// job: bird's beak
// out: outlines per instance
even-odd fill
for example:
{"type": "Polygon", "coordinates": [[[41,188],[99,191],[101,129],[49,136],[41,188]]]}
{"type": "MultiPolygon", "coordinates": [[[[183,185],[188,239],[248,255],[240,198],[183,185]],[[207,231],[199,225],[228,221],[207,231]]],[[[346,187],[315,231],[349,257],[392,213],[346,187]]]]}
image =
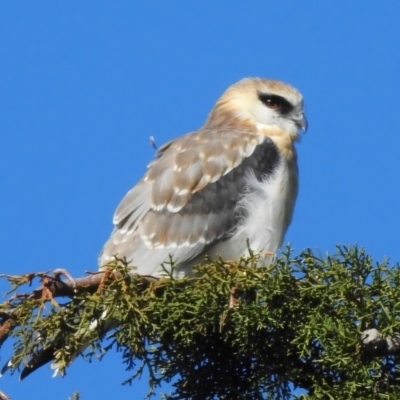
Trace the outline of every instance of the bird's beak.
{"type": "Polygon", "coordinates": [[[293,119],[294,122],[298,128],[303,130],[305,134],[306,130],[307,132],[308,126],[308,121],[304,114],[302,114],[297,117],[293,119]]]}

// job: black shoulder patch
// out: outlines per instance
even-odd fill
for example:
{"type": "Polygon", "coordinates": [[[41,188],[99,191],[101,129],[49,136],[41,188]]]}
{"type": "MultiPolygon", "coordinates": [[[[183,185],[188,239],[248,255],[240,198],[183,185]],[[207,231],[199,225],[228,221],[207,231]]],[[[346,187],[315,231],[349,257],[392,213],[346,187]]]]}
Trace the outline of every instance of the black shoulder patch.
{"type": "Polygon", "coordinates": [[[273,175],[280,163],[281,156],[279,151],[276,145],[270,138],[266,138],[265,141],[258,146],[251,157],[254,157],[257,161],[256,160],[257,167],[253,169],[256,176],[259,181],[263,180],[269,176],[273,175]]]}

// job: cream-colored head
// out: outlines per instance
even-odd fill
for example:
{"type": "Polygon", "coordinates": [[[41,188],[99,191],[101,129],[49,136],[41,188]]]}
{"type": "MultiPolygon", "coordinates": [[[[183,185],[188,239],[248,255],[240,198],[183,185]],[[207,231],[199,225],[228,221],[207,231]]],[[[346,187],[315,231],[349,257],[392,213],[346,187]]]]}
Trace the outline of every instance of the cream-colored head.
{"type": "Polygon", "coordinates": [[[258,128],[269,127],[277,127],[282,129],[288,133],[294,139],[298,137],[300,129],[307,130],[307,121],[304,115],[303,102],[302,96],[298,90],[291,86],[280,81],[270,80],[259,78],[246,78],[229,87],[217,102],[207,119],[205,126],[210,127],[227,125],[244,126],[249,126],[258,128]]]}

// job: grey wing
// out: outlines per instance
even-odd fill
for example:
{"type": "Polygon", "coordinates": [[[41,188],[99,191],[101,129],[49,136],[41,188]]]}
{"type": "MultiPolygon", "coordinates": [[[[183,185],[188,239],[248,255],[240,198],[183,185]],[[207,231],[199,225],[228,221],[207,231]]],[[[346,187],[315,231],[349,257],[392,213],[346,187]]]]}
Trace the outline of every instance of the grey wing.
{"type": "Polygon", "coordinates": [[[108,262],[114,255],[125,258],[137,267],[140,274],[153,275],[159,271],[161,263],[168,260],[170,253],[180,264],[194,259],[205,252],[209,246],[227,238],[232,232],[240,219],[240,212],[236,206],[245,189],[247,172],[251,170],[257,174],[265,173],[269,160],[264,157],[274,145],[271,140],[246,129],[231,128],[226,130],[216,129],[204,129],[185,135],[161,147],[142,180],[128,192],[116,210],[114,217],[115,229],[103,249],[100,259],[101,266],[108,262]]]}

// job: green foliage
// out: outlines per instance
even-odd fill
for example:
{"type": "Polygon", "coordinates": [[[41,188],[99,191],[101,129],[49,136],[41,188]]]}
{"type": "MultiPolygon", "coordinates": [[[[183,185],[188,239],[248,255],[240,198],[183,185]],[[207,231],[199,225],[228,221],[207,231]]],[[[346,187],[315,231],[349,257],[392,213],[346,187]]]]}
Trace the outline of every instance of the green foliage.
{"type": "Polygon", "coordinates": [[[270,267],[256,268],[257,255],[235,263],[218,261],[197,267],[198,276],[192,278],[176,279],[171,276],[148,285],[119,259],[112,267],[123,274],[120,280],[105,280],[100,290],[93,294],[82,293],[62,306],[54,300],[44,301],[11,300],[3,305],[2,311],[13,309],[21,318],[20,326],[14,330],[16,366],[23,365],[27,357],[55,344],[60,348],[56,354],[60,366],[65,367],[73,353],[81,348],[82,343],[93,343],[88,357],[102,355],[116,347],[122,354],[123,361],[132,373],[125,383],[130,384],[146,367],[150,372],[150,392],[163,382],[172,382],[176,391],[167,399],[291,399],[296,388],[305,389],[298,399],[387,399],[400,398],[398,359],[394,356],[377,358],[367,357],[360,349],[358,343],[362,331],[372,326],[389,335],[400,330],[400,273],[398,267],[390,268],[386,262],[374,264],[363,249],[339,247],[337,255],[321,258],[308,249],[296,257],[287,251],[270,267]],[[119,326],[110,333],[107,340],[102,340],[107,326],[115,326],[119,326]],[[95,319],[98,323],[95,329],[88,329],[95,319]],[[35,339],[35,332],[40,332],[40,339],[35,339]]]}

